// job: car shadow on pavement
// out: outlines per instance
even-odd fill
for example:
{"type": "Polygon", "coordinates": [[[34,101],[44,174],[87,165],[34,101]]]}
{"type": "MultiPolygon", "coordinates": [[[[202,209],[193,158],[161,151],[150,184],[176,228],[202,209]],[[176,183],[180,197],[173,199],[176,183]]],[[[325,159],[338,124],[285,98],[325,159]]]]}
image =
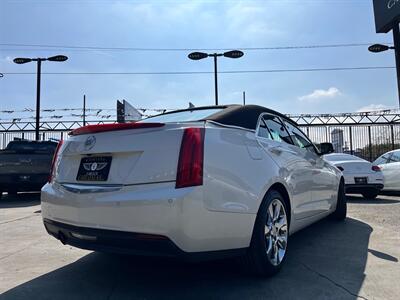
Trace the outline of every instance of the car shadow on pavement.
{"type": "Polygon", "coordinates": [[[369,239],[372,229],[368,224],[349,218],[344,222],[338,222],[323,220],[292,236],[286,263],[281,272],[271,278],[259,278],[245,274],[235,260],[229,260],[200,263],[186,263],[163,259],[143,258],[96,253],[89,254],[74,262],[22,284],[0,295],[0,299],[175,299],[252,299],[256,298],[303,299],[356,299],[365,278],[364,272],[367,259],[369,239]]]}
{"type": "Polygon", "coordinates": [[[393,204],[400,203],[400,197],[399,200],[394,199],[390,199],[382,198],[382,196],[380,195],[375,199],[367,199],[360,195],[346,195],[347,201],[347,202],[357,204],[393,204]]]}
{"type": "Polygon", "coordinates": [[[0,209],[4,208],[25,207],[32,206],[40,204],[40,192],[31,192],[29,193],[19,193],[16,195],[9,195],[5,193],[2,196],[0,200],[0,209]]]}
{"type": "Polygon", "coordinates": [[[391,196],[395,196],[400,197],[400,191],[382,191],[381,190],[380,195],[391,196]]]}

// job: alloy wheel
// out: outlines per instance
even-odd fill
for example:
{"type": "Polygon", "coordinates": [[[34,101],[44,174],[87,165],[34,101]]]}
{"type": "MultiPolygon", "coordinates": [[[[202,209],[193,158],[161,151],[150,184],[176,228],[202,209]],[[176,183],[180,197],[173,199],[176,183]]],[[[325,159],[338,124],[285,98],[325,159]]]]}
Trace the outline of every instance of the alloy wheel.
{"type": "Polygon", "coordinates": [[[265,234],[266,250],[268,259],[274,266],[278,266],[282,261],[286,253],[288,236],[288,226],[286,213],[285,208],[283,204],[280,199],[275,199],[271,201],[268,207],[267,214],[267,218],[266,222],[264,236],[265,234]]]}

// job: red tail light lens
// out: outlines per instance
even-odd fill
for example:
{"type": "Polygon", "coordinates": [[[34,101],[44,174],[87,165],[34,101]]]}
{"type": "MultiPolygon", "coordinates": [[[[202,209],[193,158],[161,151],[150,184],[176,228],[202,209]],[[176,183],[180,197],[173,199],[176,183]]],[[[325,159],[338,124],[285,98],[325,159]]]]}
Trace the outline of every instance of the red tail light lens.
{"type": "Polygon", "coordinates": [[[133,129],[152,128],[161,127],[165,125],[166,124],[160,123],[119,123],[115,124],[109,124],[93,125],[89,125],[82,127],[76,129],[68,134],[74,136],[78,135],[94,133],[123,130],[133,129]]]}
{"type": "Polygon", "coordinates": [[[204,144],[205,128],[188,128],[184,130],[180,151],[177,171],[176,184],[176,188],[181,188],[193,186],[198,186],[203,184],[203,171],[204,149],[204,144]]]}
{"type": "Polygon", "coordinates": [[[381,170],[381,168],[379,166],[373,165],[371,169],[376,172],[380,172],[381,170]]]}
{"type": "Polygon", "coordinates": [[[51,183],[54,178],[56,169],[56,164],[58,157],[59,152],[63,144],[63,140],[60,140],[58,144],[54,153],[54,154],[51,166],[50,173],[48,180],[49,183],[51,183]]]}

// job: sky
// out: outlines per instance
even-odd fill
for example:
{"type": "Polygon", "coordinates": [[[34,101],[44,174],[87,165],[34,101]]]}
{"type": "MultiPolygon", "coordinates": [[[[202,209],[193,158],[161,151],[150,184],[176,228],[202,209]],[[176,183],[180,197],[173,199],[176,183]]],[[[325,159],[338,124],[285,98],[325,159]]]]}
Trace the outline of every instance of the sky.
{"type": "MultiPolygon", "coordinates": [[[[197,106],[214,104],[214,78],[212,73],[163,75],[105,74],[75,74],[84,73],[184,72],[189,71],[213,72],[213,62],[210,58],[197,61],[188,60],[187,56],[191,51],[204,49],[213,54],[218,49],[243,49],[244,55],[241,59],[219,58],[218,71],[312,69],[346,67],[395,67],[393,51],[374,54],[367,51],[368,46],[303,49],[254,50],[249,48],[350,44],[392,43],[392,34],[377,34],[375,30],[372,0],[323,0],[205,1],[63,0],[0,0],[0,72],[5,74],[0,80],[0,110],[22,110],[35,107],[36,87],[36,63],[17,65],[11,61],[16,57],[47,57],[59,54],[68,55],[67,62],[43,62],[42,72],[76,73],[72,74],[42,74],[41,108],[80,108],[85,93],[88,108],[115,108],[117,100],[125,99],[138,108],[187,108],[190,101],[197,106]],[[69,48],[64,47],[184,49],[188,50],[145,51],[69,48]],[[9,74],[23,72],[33,74],[9,74]]],[[[287,114],[330,113],[393,108],[398,106],[396,74],[394,69],[304,72],[290,72],[218,74],[220,104],[242,103],[242,93],[246,91],[246,103],[266,106],[287,114]]],[[[0,120],[12,116],[0,114],[0,120]]]]}

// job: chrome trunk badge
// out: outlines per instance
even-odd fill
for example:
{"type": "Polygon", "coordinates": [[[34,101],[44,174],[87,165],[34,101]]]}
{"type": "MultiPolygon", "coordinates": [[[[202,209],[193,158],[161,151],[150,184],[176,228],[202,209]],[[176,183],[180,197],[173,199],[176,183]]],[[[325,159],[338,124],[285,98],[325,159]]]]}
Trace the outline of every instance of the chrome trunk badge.
{"type": "Polygon", "coordinates": [[[86,140],[84,144],[85,151],[86,150],[90,150],[94,147],[96,143],[96,139],[95,136],[89,136],[86,140]]]}

